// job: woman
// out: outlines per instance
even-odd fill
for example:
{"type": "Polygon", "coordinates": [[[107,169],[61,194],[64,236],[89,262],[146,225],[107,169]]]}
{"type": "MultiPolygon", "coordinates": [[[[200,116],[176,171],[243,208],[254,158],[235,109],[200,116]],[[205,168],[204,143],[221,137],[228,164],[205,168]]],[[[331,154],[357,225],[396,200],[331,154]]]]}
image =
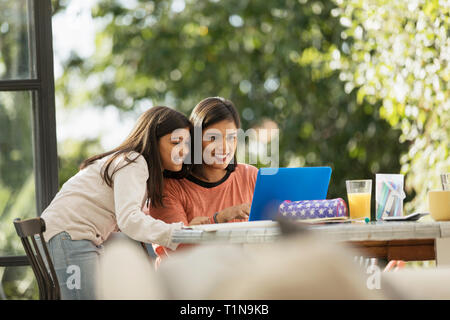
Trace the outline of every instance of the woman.
{"type": "MultiPolygon", "coordinates": [[[[150,207],[148,213],[156,219],[160,219],[168,223],[181,222],[185,224],[219,223],[248,220],[248,216],[255,186],[257,173],[257,168],[244,164],[237,164],[235,157],[237,142],[237,132],[240,127],[240,118],[232,102],[220,97],[210,97],[199,102],[192,112],[190,119],[194,127],[194,146],[201,146],[200,150],[194,150],[194,164],[191,174],[182,179],[166,179],[164,187],[164,207],[150,207]],[[197,137],[202,140],[197,142],[197,137]]],[[[168,255],[170,251],[158,244],[153,246],[158,257],[157,264],[159,263],[162,256],[168,255]]]]}
{"type": "Polygon", "coordinates": [[[65,183],[54,199],[41,215],[47,226],[43,237],[48,243],[49,251],[55,267],[60,286],[62,299],[95,299],[96,271],[103,248],[102,244],[113,231],[120,230],[134,240],[149,243],[157,243],[175,250],[176,245],[171,242],[171,231],[182,228],[182,223],[168,224],[144,214],[141,209],[147,200],[155,208],[163,206],[163,170],[181,171],[184,158],[188,152],[190,122],[184,115],[167,107],[153,107],[141,115],[131,133],[121,145],[111,151],[94,156],[86,160],[81,164],[79,172],[65,183]],[[72,277],[77,271],[79,279],[72,277]]]}

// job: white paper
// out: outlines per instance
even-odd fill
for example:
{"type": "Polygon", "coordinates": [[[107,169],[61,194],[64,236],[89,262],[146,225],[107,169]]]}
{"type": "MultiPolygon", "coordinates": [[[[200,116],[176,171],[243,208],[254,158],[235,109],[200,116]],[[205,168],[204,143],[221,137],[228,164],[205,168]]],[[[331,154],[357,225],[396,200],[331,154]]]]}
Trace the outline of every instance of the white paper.
{"type": "Polygon", "coordinates": [[[278,226],[278,222],[270,220],[262,220],[260,221],[237,222],[229,223],[207,224],[189,226],[188,228],[195,230],[209,231],[211,232],[221,230],[230,230],[246,228],[246,229],[253,228],[263,228],[276,227],[278,226]]]}

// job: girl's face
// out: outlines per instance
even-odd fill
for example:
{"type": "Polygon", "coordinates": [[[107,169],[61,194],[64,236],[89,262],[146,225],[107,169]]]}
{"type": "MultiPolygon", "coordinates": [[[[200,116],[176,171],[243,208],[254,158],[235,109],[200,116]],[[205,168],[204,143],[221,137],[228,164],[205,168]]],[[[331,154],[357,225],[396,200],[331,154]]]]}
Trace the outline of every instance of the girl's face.
{"type": "Polygon", "coordinates": [[[202,148],[204,165],[216,169],[226,169],[230,162],[233,158],[236,150],[237,142],[237,128],[233,120],[223,120],[207,127],[203,131],[202,148]]]}
{"type": "Polygon", "coordinates": [[[189,151],[190,138],[189,127],[174,130],[172,133],[162,136],[159,140],[159,149],[160,157],[163,169],[176,172],[181,170],[184,158],[186,157],[189,151]]]}

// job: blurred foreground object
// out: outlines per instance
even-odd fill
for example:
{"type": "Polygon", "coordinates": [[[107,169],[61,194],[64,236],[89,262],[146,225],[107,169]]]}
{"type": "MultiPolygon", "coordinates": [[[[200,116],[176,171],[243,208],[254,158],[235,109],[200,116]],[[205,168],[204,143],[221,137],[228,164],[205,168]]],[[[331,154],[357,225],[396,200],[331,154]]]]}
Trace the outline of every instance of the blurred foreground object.
{"type": "Polygon", "coordinates": [[[112,234],[108,240],[104,244],[105,250],[100,262],[98,293],[99,299],[113,300],[140,299],[161,299],[161,293],[159,289],[161,286],[158,282],[157,275],[154,270],[153,264],[139,242],[132,240],[122,233],[118,232],[112,234]]]}
{"type": "Polygon", "coordinates": [[[347,251],[344,247],[325,243],[318,238],[303,233],[295,234],[275,243],[260,245],[231,246],[227,245],[198,247],[188,252],[178,254],[162,263],[158,273],[164,280],[170,294],[169,299],[381,299],[402,298],[387,290],[369,290],[366,285],[368,276],[353,261],[353,251],[347,251]]]}
{"type": "Polygon", "coordinates": [[[354,256],[360,254],[340,244],[329,243],[318,237],[312,235],[302,227],[296,228],[290,224],[282,224],[284,238],[276,242],[263,244],[231,245],[202,245],[173,255],[162,262],[157,272],[140,244],[119,233],[105,243],[105,253],[101,265],[101,291],[99,295],[101,299],[196,299],[200,300],[221,299],[227,300],[278,299],[290,300],[315,299],[345,300],[350,299],[364,300],[369,299],[450,299],[450,269],[409,270],[405,269],[394,272],[383,272],[375,266],[360,266],[354,262],[354,256]]]}
{"type": "Polygon", "coordinates": [[[450,299],[450,268],[432,268],[434,269],[420,270],[412,270],[404,269],[393,272],[386,272],[382,274],[382,283],[391,283],[400,292],[404,293],[406,299],[431,300],[446,300],[450,299]]]}

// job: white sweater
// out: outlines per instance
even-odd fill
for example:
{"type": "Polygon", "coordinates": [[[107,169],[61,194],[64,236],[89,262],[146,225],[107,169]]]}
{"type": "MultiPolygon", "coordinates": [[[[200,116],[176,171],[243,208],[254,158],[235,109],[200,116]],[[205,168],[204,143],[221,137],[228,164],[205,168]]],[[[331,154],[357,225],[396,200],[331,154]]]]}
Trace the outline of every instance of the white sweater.
{"type": "MultiPolygon", "coordinates": [[[[167,224],[160,220],[155,219],[141,211],[142,206],[146,198],[146,182],[149,176],[147,164],[143,156],[133,152],[127,156],[131,159],[138,158],[132,163],[116,172],[113,176],[113,188],[109,187],[102,179],[100,172],[103,165],[109,157],[102,158],[80,171],[66,182],[50,204],[41,215],[46,224],[45,241],[49,241],[53,236],[63,231],[67,231],[73,240],[90,240],[96,245],[102,244],[113,231],[120,230],[134,240],[150,243],[156,243],[174,249],[179,245],[170,241],[173,229],[181,229],[182,223],[167,224]]],[[[127,163],[121,155],[111,165],[110,172],[117,166],[122,167],[127,163]]]]}

